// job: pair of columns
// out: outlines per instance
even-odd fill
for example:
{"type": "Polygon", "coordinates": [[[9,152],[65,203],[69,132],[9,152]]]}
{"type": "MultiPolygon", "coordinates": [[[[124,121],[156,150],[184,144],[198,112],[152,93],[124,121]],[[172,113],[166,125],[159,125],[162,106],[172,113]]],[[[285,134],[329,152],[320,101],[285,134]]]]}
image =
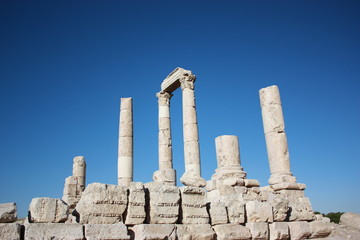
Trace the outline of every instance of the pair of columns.
{"type": "Polygon", "coordinates": [[[162,85],[162,91],[157,93],[159,108],[159,132],[158,136],[159,148],[159,170],[153,174],[153,181],[172,185],[176,185],[176,172],[173,168],[172,157],[172,145],[170,119],[170,100],[172,96],[171,92],[180,86],[182,91],[183,125],[184,149],[185,171],[180,180],[185,186],[205,186],[206,182],[201,176],[200,157],[198,127],[195,101],[194,84],[196,77],[189,71],[177,67],[164,81],[162,85]]]}

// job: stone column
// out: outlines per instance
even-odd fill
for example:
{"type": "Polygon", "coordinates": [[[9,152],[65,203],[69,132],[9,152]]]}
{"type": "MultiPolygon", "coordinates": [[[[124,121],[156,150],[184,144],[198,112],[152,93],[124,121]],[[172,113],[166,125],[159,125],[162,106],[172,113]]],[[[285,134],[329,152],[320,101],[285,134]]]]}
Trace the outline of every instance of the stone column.
{"type": "Polygon", "coordinates": [[[290,162],[288,148],[281,102],[280,95],[278,87],[276,85],[261,89],[259,92],[260,96],[263,124],[269,163],[271,175],[269,181],[269,185],[282,185],[282,188],[296,188],[300,187],[296,183],[296,178],[292,174],[290,170],[290,162]]]}
{"type": "Polygon", "coordinates": [[[170,99],[172,96],[172,94],[162,91],[158,93],[157,92],[159,112],[158,121],[159,127],[158,138],[159,170],[155,172],[152,179],[156,182],[172,185],[176,185],[176,173],[173,168],[172,157],[172,140],[171,136],[170,113],[170,99]]]}
{"type": "Polygon", "coordinates": [[[78,187],[77,191],[80,196],[82,192],[83,192],[85,188],[86,176],[86,165],[85,158],[82,156],[78,156],[73,159],[73,171],[72,176],[76,178],[78,187]]]}
{"type": "Polygon", "coordinates": [[[184,76],[180,78],[180,82],[182,91],[183,119],[184,150],[185,166],[185,172],[180,180],[184,185],[191,186],[196,186],[198,187],[207,185],[205,181],[201,176],[200,157],[198,130],[195,102],[194,87],[195,75],[189,74],[184,74],[184,76]]]}
{"type": "Polygon", "coordinates": [[[118,185],[127,186],[133,181],[133,129],[132,98],[121,98],[120,114],[119,131],[119,135],[118,158],[118,185]]]}
{"type": "Polygon", "coordinates": [[[224,136],[219,136],[215,139],[218,168],[216,169],[216,173],[221,175],[225,175],[227,177],[244,179],[246,177],[246,173],[241,166],[240,157],[239,144],[238,137],[233,135],[222,135],[224,136]]]}

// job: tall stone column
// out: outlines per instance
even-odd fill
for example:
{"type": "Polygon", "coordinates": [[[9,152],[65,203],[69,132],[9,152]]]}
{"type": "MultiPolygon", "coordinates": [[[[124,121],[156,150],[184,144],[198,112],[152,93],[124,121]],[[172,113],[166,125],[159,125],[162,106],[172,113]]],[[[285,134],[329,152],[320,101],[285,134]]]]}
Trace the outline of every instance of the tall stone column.
{"type": "Polygon", "coordinates": [[[305,184],[296,184],[296,179],[290,171],[290,161],[287,140],[280,96],[278,87],[276,85],[268,87],[259,90],[264,131],[271,175],[268,183],[276,188],[283,189],[294,189],[305,188],[305,184]]]}
{"type": "Polygon", "coordinates": [[[159,170],[154,173],[153,178],[154,182],[157,182],[172,185],[176,185],[176,173],[173,168],[172,157],[172,140],[171,136],[170,113],[170,99],[172,96],[172,94],[162,91],[156,94],[158,98],[158,109],[159,107],[158,123],[159,127],[158,138],[159,170]]]}
{"type": "Polygon", "coordinates": [[[185,166],[185,172],[180,180],[184,185],[191,186],[197,186],[195,187],[205,186],[206,184],[205,180],[201,177],[200,156],[198,129],[196,110],[195,101],[194,89],[195,75],[189,74],[184,74],[184,76],[180,78],[180,82],[182,91],[183,119],[184,150],[185,166]]]}
{"type": "Polygon", "coordinates": [[[133,125],[132,102],[132,98],[121,98],[120,111],[119,134],[118,159],[118,185],[127,186],[133,181],[133,125]]]}

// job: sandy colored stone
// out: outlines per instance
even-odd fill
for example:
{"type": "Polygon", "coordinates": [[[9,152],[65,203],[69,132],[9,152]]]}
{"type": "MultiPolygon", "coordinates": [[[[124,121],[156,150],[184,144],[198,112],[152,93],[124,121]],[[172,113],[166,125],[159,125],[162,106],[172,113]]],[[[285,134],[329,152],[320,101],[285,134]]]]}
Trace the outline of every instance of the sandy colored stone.
{"type": "Polygon", "coordinates": [[[119,130],[118,153],[118,185],[123,186],[128,186],[133,180],[133,121],[132,102],[132,98],[121,98],[120,103],[120,111],[119,130]]]}
{"type": "Polygon", "coordinates": [[[288,215],[289,209],[289,200],[287,196],[288,195],[280,194],[275,194],[269,193],[271,194],[268,194],[269,199],[269,203],[271,204],[273,212],[274,221],[276,222],[280,222],[285,221],[288,215]]]}
{"type": "Polygon", "coordinates": [[[85,236],[86,240],[126,240],[130,239],[130,235],[128,235],[127,226],[122,223],[118,223],[114,224],[88,224],[84,225],[85,229],[85,236]]]}
{"type": "Polygon", "coordinates": [[[289,211],[290,215],[289,220],[292,221],[311,221],[315,219],[315,215],[312,209],[311,204],[309,198],[305,197],[294,197],[296,198],[289,197],[289,206],[290,210],[289,211]]]}
{"type": "Polygon", "coordinates": [[[5,240],[20,240],[21,238],[21,225],[17,223],[0,223],[0,239],[5,240]]]}
{"type": "Polygon", "coordinates": [[[287,222],[274,222],[269,224],[269,239],[272,240],[285,240],[290,239],[289,228],[287,222]]]}
{"type": "Polygon", "coordinates": [[[235,224],[222,224],[224,225],[219,225],[213,226],[213,228],[217,236],[217,240],[249,240],[253,237],[251,237],[251,233],[249,229],[241,225],[235,224]]]}
{"type": "Polygon", "coordinates": [[[246,208],[247,222],[273,222],[273,217],[272,206],[267,202],[262,202],[255,200],[256,201],[251,201],[246,203],[246,208]]]}
{"type": "Polygon", "coordinates": [[[83,193],[79,202],[76,207],[76,211],[80,216],[80,223],[87,224],[112,224],[124,221],[123,216],[125,211],[127,207],[128,200],[127,193],[127,188],[122,186],[106,184],[97,183],[89,184],[83,193]]]}
{"type": "Polygon", "coordinates": [[[17,208],[16,203],[2,203],[4,204],[0,204],[0,223],[8,223],[15,222],[17,219],[17,208]]]}
{"type": "Polygon", "coordinates": [[[223,224],[227,224],[228,223],[228,219],[227,212],[226,208],[224,204],[220,202],[211,202],[210,205],[209,213],[210,215],[211,225],[223,224]]]}
{"type": "Polygon", "coordinates": [[[125,224],[130,225],[140,224],[144,223],[145,219],[146,219],[145,204],[145,190],[143,184],[139,182],[131,182],[129,185],[129,191],[128,204],[126,217],[125,224]]]}
{"type": "Polygon", "coordinates": [[[156,183],[152,182],[153,183],[146,183],[145,186],[148,195],[149,203],[149,207],[147,215],[148,216],[147,223],[156,224],[172,224],[177,222],[179,218],[179,214],[180,194],[178,187],[169,185],[156,183]]]}
{"type": "Polygon", "coordinates": [[[254,240],[268,240],[269,238],[269,236],[268,223],[262,223],[250,222],[245,225],[250,231],[252,236],[252,238],[254,240]]]}
{"type": "Polygon", "coordinates": [[[57,199],[44,197],[42,198],[33,198],[30,204],[29,209],[29,221],[33,223],[62,223],[66,221],[68,217],[69,206],[64,202],[60,199],[57,199]]]}
{"type": "Polygon", "coordinates": [[[348,212],[350,213],[345,213],[341,215],[340,220],[340,224],[348,226],[354,228],[358,230],[360,230],[360,214],[352,213],[348,212]]]}
{"type": "Polygon", "coordinates": [[[294,222],[290,222],[288,223],[290,235],[290,239],[293,240],[298,240],[305,239],[311,236],[311,232],[309,223],[305,221],[298,221],[294,222]]]}
{"type": "Polygon", "coordinates": [[[312,221],[314,222],[309,222],[310,230],[311,234],[310,238],[323,238],[329,236],[331,233],[331,225],[327,223],[320,221],[312,221]]]}
{"type": "Polygon", "coordinates": [[[176,233],[177,239],[186,240],[215,240],[215,233],[210,224],[177,224],[176,227],[176,233]]]}
{"type": "Polygon", "coordinates": [[[174,224],[142,224],[140,225],[136,225],[130,228],[129,230],[131,237],[131,239],[138,240],[175,240],[176,238],[176,228],[174,224]]]}
{"type": "Polygon", "coordinates": [[[42,239],[61,240],[83,240],[84,238],[83,229],[83,225],[77,224],[72,224],[64,223],[60,224],[56,223],[31,223],[29,224],[25,224],[25,240],[38,240],[42,239]]]}
{"type": "Polygon", "coordinates": [[[180,187],[181,196],[182,216],[182,224],[209,224],[209,216],[207,212],[206,206],[207,202],[206,192],[203,188],[186,186],[184,187],[180,187]]]}

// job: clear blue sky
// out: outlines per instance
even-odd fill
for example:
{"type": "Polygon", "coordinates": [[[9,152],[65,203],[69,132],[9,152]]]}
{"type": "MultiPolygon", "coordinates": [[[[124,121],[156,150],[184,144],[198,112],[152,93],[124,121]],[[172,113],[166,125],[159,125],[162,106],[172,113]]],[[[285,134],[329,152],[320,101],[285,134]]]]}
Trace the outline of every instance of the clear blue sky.
{"type": "MultiPolygon", "coordinates": [[[[25,216],[30,200],[35,197],[61,197],[65,178],[71,175],[73,156],[85,155],[87,163],[87,183],[97,182],[117,184],[117,154],[119,103],[121,97],[133,97],[134,119],[134,181],[151,182],[153,172],[158,169],[157,150],[157,100],[155,93],[159,91],[162,80],[177,66],[192,70],[197,77],[195,87],[200,139],[202,174],[205,179],[210,179],[216,167],[214,138],[220,135],[230,134],[239,136],[242,165],[250,178],[257,179],[265,186],[270,175],[264,138],[258,92],[260,88],[275,84],[279,86],[282,100],[291,161],[291,170],[300,183],[307,184],[306,194],[311,200],[314,210],[322,212],[349,211],[360,213],[360,13],[360,1],[136,1],[17,1],[5,0],[0,3],[0,157],[1,164],[0,185],[0,202],[17,202],[20,216],[25,216]]],[[[180,178],[184,171],[182,132],[181,92],[177,89],[171,103],[174,157],[174,165],[180,178]]]]}

